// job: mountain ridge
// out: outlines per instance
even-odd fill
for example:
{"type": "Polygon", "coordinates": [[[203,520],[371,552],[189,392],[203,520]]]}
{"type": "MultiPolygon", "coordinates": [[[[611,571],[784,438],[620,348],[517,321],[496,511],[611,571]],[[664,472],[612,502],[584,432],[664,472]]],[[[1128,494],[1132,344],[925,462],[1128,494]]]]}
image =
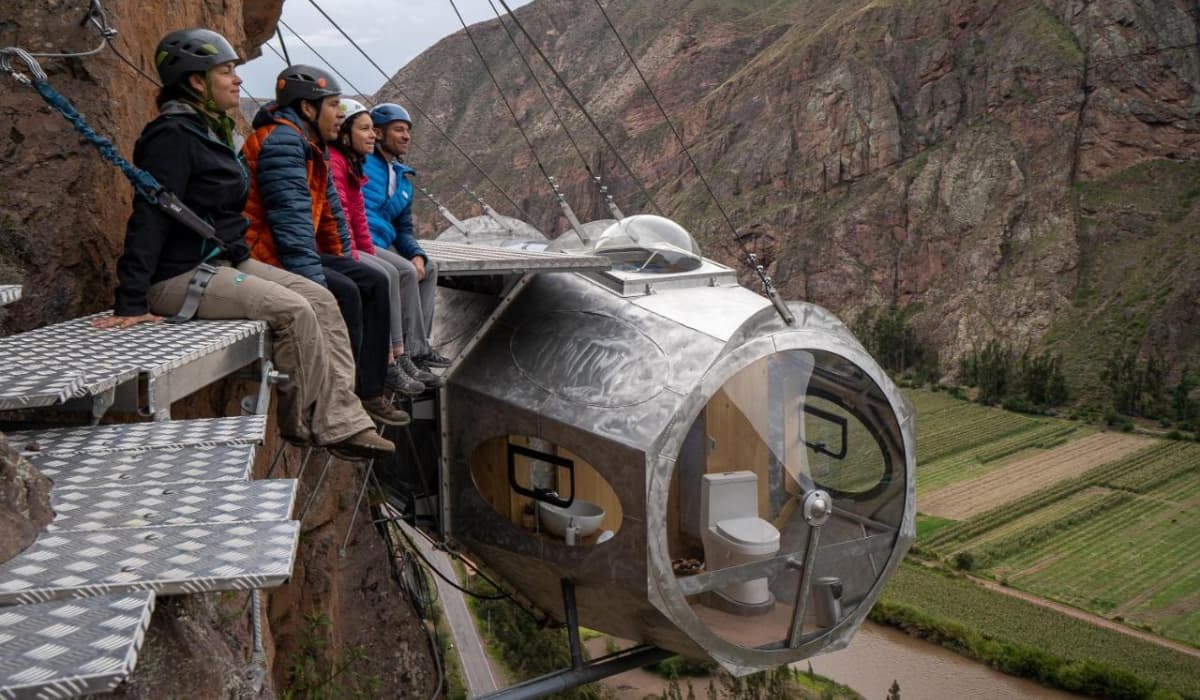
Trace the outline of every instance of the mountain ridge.
{"type": "MultiPolygon", "coordinates": [[[[1159,353],[1177,368],[1200,357],[1195,308],[1200,302],[1200,254],[1194,252],[1199,214],[1194,196],[1173,207],[1128,215],[1109,190],[1154,202],[1161,187],[1187,196],[1200,158],[1200,28],[1195,9],[1174,0],[968,2],[964,0],[731,3],[636,0],[609,12],[723,202],[787,297],[809,299],[850,318],[871,305],[918,305],[912,322],[941,350],[943,369],[992,338],[1063,353],[1074,384],[1095,388],[1097,369],[1114,346],[1159,353]],[[1127,265],[1117,253],[1133,240],[1153,245],[1145,265],[1127,265]],[[1158,163],[1173,183],[1133,175],[1158,163]]],[[[712,256],[733,264],[737,248],[614,38],[591,3],[537,0],[515,12],[668,213],[690,228],[712,256]]],[[[462,32],[444,39],[398,72],[396,82],[515,197],[537,226],[554,233],[566,227],[535,165],[462,32]]],[[[600,198],[496,19],[471,28],[542,157],[583,219],[604,217],[600,198]]],[[[521,44],[592,163],[628,213],[653,210],[525,44],[521,44]]],[[[414,164],[432,188],[459,216],[476,211],[457,184],[481,182],[418,116],[414,164]]],[[[421,231],[431,234],[446,228],[421,204],[421,231]]],[[[408,102],[386,84],[376,98],[408,102]]],[[[513,211],[497,192],[482,188],[492,204],[513,211]]]]}

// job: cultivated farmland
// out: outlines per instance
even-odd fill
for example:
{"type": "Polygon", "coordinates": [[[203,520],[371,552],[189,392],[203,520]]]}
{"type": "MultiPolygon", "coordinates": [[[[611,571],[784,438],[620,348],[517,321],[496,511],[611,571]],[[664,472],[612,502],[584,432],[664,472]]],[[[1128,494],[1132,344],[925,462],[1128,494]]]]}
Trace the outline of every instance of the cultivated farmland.
{"type": "Polygon", "coordinates": [[[1060,481],[1086,472],[1095,466],[1116,460],[1153,444],[1154,440],[1120,433],[1099,433],[1023,459],[1012,461],[1002,467],[989,470],[982,477],[958,482],[937,490],[920,500],[920,509],[924,513],[948,519],[963,520],[1044,489],[1060,481]]]}
{"type": "MultiPolygon", "coordinates": [[[[1091,469],[1077,469],[1072,477],[1053,465],[1042,465],[1058,474],[1055,480],[1040,480],[1034,471],[1016,479],[1036,479],[1041,486],[1017,499],[1001,498],[1004,504],[985,510],[974,509],[957,523],[942,526],[921,541],[922,548],[946,556],[966,552],[973,571],[985,573],[1021,589],[1106,616],[1149,627],[1158,633],[1195,645],[1200,643],[1200,444],[1142,439],[1139,450],[1128,452],[1131,443],[1102,442],[1105,433],[1074,442],[1059,450],[1088,445],[1091,469]],[[1123,445],[1123,456],[1100,450],[1103,445],[1123,445]]],[[[992,480],[1020,461],[980,479],[955,485],[937,493],[978,485],[982,492],[1005,488],[992,480]]],[[[919,504],[924,512],[934,497],[919,504]]]]}
{"type": "MultiPolygon", "coordinates": [[[[965,626],[993,643],[1017,645],[1040,650],[1055,657],[1081,663],[1098,662],[1156,683],[1159,688],[1175,692],[1186,698],[1200,698],[1200,659],[1076,619],[1062,613],[991,591],[963,579],[950,578],[916,565],[906,564],[899,568],[883,593],[883,601],[909,606],[926,612],[933,617],[965,626]]],[[[958,643],[946,640],[945,645],[958,649],[958,643]]]]}

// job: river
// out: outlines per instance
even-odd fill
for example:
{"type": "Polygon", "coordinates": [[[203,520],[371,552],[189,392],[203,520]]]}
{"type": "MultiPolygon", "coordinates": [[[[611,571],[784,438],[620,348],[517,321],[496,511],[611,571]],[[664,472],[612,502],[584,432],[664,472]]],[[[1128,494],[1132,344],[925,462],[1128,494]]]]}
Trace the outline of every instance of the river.
{"type": "MultiPolygon", "coordinates": [[[[1049,689],[1027,680],[1007,675],[934,644],[911,637],[894,628],[867,622],[858,632],[848,648],[811,659],[813,671],[852,688],[871,700],[883,700],[893,680],[898,680],[904,700],[929,700],[986,698],[990,700],[1078,700],[1079,696],[1061,691],[1049,689]]],[[[809,660],[795,665],[806,670],[809,660]]]]}
{"type": "MultiPolygon", "coordinates": [[[[849,647],[841,651],[811,659],[814,671],[852,688],[869,700],[884,700],[893,680],[899,681],[903,700],[1079,700],[1079,696],[1043,687],[1031,681],[1006,675],[987,666],[925,641],[911,637],[896,629],[868,622],[860,630],[849,647]]],[[[614,677],[603,682],[621,700],[641,700],[648,694],[659,694],[666,684],[660,677],[639,669],[614,677]]],[[[692,679],[698,697],[702,697],[707,680],[692,679]]],[[[588,646],[594,657],[602,653],[603,644],[595,640],[588,646]]],[[[794,665],[801,670],[806,670],[809,660],[794,665]]]]}

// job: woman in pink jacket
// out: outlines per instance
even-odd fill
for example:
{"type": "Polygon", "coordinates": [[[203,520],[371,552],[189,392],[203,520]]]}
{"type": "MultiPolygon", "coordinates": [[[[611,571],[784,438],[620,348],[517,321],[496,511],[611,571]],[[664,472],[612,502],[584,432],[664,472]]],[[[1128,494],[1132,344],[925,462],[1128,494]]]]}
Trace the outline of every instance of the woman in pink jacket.
{"type": "Polygon", "coordinates": [[[392,351],[389,360],[389,385],[401,388],[403,393],[415,396],[442,383],[441,378],[417,367],[405,353],[403,338],[403,317],[401,312],[400,279],[398,269],[374,255],[375,249],[369,230],[362,191],[364,181],[363,164],[366,156],[374,150],[375,134],[368,110],[360,102],[343,98],[340,103],[338,137],[331,145],[329,153],[330,169],[351,233],[354,259],[387,275],[391,300],[391,327],[392,351]]]}

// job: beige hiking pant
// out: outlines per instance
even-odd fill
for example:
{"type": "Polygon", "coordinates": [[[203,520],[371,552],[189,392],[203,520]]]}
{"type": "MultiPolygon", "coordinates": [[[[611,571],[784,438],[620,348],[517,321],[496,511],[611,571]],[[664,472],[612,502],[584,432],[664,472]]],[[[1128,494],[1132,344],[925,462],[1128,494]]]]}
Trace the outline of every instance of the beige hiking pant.
{"type": "MultiPolygon", "coordinates": [[[[221,266],[203,293],[196,317],[203,319],[248,319],[265,321],[271,330],[273,345],[272,360],[276,369],[289,377],[278,386],[276,414],[282,436],[294,443],[324,445],[337,443],[374,425],[354,393],[355,367],[347,330],[333,295],[321,285],[279,268],[250,259],[234,267],[221,266]]],[[[192,273],[188,272],[152,285],[146,294],[151,313],[168,317],[177,313],[184,301],[192,273]]]]}

